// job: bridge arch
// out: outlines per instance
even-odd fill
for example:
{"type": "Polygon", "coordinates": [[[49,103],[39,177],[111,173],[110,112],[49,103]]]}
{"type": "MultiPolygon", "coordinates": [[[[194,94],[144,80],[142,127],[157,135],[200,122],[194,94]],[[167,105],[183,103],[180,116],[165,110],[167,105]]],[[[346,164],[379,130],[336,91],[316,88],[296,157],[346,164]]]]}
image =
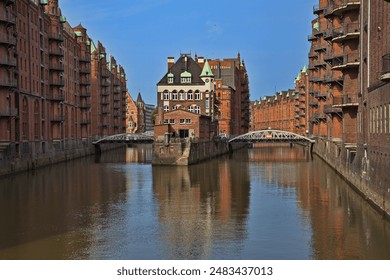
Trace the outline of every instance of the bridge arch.
{"type": "Polygon", "coordinates": [[[229,140],[229,142],[246,142],[250,143],[265,142],[277,143],[278,142],[285,142],[289,143],[296,142],[304,142],[312,144],[316,142],[311,139],[301,135],[294,133],[286,131],[278,130],[266,129],[268,130],[262,130],[250,132],[242,135],[237,136],[229,140]]]}
{"type": "Polygon", "coordinates": [[[94,145],[97,145],[105,143],[153,143],[154,141],[154,137],[150,133],[134,134],[128,133],[124,133],[122,134],[118,134],[105,137],[93,142],[94,145]]]}

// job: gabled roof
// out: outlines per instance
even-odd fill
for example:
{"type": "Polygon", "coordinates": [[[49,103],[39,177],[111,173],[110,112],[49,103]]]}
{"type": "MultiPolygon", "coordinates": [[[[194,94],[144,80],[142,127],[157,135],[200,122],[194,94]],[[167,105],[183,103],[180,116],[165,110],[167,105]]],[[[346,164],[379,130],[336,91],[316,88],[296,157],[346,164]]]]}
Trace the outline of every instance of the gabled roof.
{"type": "Polygon", "coordinates": [[[205,83],[200,77],[202,70],[198,63],[194,61],[194,59],[189,55],[185,55],[185,54],[180,56],[180,57],[175,63],[167,72],[164,76],[158,83],[157,85],[164,85],[168,84],[168,74],[171,78],[172,74],[173,74],[174,79],[173,84],[181,84],[181,79],[182,73],[187,72],[189,72],[184,74],[186,75],[191,74],[191,84],[199,84],[204,85],[205,83]]]}

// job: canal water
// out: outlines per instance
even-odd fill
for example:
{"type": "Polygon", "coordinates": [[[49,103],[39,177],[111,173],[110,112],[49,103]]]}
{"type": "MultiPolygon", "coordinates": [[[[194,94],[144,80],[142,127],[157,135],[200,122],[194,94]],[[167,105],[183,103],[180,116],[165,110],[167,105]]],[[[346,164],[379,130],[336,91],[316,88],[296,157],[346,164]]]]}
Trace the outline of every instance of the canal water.
{"type": "Polygon", "coordinates": [[[313,158],[303,147],[273,146],[239,150],[232,155],[188,167],[164,167],[151,165],[151,149],[147,144],[105,153],[98,157],[85,158],[0,179],[0,259],[284,259],[390,259],[390,225],[344,182],[336,173],[317,157],[313,158]]]}

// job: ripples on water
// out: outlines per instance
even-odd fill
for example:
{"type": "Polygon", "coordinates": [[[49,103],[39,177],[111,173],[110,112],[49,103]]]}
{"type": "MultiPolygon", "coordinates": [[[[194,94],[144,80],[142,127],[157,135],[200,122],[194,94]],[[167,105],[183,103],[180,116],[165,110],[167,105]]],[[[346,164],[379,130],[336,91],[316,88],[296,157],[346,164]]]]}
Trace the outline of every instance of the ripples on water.
{"type": "Polygon", "coordinates": [[[236,152],[231,158],[227,156],[189,167],[150,166],[151,154],[150,146],[142,145],[106,153],[98,157],[85,158],[6,178],[0,180],[0,259],[390,259],[390,225],[375,212],[332,170],[316,157],[312,158],[304,148],[284,146],[261,147],[236,152]]]}

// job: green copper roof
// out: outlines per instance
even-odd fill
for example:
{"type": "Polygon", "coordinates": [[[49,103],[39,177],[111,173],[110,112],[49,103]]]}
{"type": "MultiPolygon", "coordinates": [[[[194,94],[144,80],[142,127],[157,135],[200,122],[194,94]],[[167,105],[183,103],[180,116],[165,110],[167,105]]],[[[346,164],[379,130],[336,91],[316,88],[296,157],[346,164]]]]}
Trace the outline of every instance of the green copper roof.
{"type": "Polygon", "coordinates": [[[211,68],[208,62],[208,61],[207,59],[205,63],[202,71],[200,77],[214,77],[214,76],[212,72],[211,68]]]}
{"type": "Polygon", "coordinates": [[[95,52],[97,50],[96,47],[95,43],[92,41],[91,40],[92,45],[91,43],[91,53],[95,52]]]}
{"type": "Polygon", "coordinates": [[[319,31],[319,22],[318,21],[313,25],[313,29],[317,29],[315,30],[319,31]]]}
{"type": "Polygon", "coordinates": [[[78,37],[82,37],[83,36],[81,31],[75,31],[76,36],[78,37]]]}
{"type": "Polygon", "coordinates": [[[307,69],[306,64],[302,69],[303,74],[304,73],[307,73],[307,69]]]}
{"type": "Polygon", "coordinates": [[[168,73],[167,77],[173,78],[174,76],[174,74],[170,72],[171,73],[168,73]]]}
{"type": "MultiPolygon", "coordinates": [[[[182,72],[180,76],[183,77],[191,78],[192,76],[192,74],[186,71],[182,72]]],[[[173,73],[172,76],[173,78],[173,73]]]]}

